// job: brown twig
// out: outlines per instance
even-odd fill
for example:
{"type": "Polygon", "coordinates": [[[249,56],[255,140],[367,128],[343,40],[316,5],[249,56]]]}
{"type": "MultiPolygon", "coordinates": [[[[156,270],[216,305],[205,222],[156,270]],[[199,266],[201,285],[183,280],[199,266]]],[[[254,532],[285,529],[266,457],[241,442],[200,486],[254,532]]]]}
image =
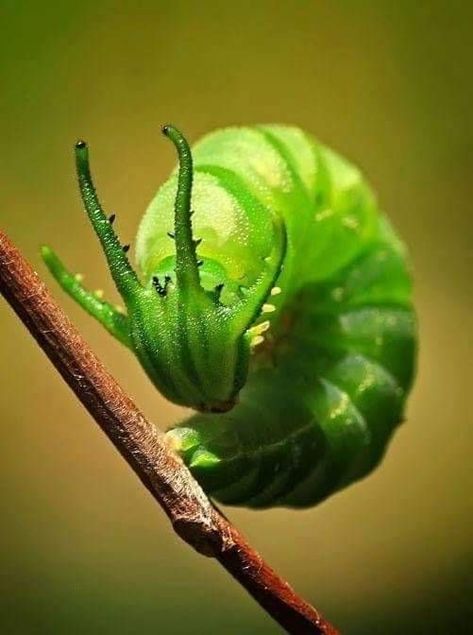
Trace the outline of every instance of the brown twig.
{"type": "Polygon", "coordinates": [[[66,382],[167,514],[176,532],[187,542],[202,554],[216,558],[222,565],[287,632],[295,634],[313,634],[336,635],[337,631],[309,604],[297,595],[292,589],[262,558],[249,544],[236,528],[218,513],[188,470],[165,443],[165,436],[148,421],[107,371],[50,295],[45,285],[6,235],[0,231],[0,290],[66,382]]]}

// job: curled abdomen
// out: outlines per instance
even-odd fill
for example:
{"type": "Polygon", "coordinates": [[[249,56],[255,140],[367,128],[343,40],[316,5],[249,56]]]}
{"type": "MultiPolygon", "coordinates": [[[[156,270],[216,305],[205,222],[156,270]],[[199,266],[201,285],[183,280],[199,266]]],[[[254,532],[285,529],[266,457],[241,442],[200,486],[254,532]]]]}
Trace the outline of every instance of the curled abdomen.
{"type": "Polygon", "coordinates": [[[364,476],[378,463],[395,428],[402,420],[404,402],[412,380],[415,355],[415,320],[410,301],[410,282],[401,250],[385,239],[386,228],[377,240],[329,280],[305,286],[281,311],[280,327],[275,329],[273,343],[268,345],[242,393],[240,404],[226,415],[197,415],[168,433],[204,489],[223,503],[262,507],[279,505],[296,507],[313,505],[342,487],[364,476]]]}

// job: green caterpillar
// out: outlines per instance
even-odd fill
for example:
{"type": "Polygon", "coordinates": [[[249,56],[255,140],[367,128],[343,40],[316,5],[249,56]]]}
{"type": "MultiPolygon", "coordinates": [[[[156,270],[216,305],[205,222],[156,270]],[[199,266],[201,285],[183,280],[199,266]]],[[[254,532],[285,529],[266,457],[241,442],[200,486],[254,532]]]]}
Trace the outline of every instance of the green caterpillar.
{"type": "Polygon", "coordinates": [[[125,303],[126,314],[82,286],[80,278],[69,273],[49,247],[42,250],[44,260],[62,288],[114,336],[134,352],[157,389],[170,400],[199,412],[167,432],[169,440],[209,495],[224,503],[258,508],[276,506],[308,507],[370,472],[377,465],[396,426],[402,420],[404,404],[413,379],[416,353],[416,324],[404,247],[378,208],[372,192],[356,168],[298,128],[277,125],[221,129],[203,138],[191,152],[183,135],[171,125],[162,129],[178,150],[179,165],[151,203],[141,223],[136,241],[137,276],[113,228],[114,215],[107,217],[102,210],[90,176],[87,144],[76,143],[76,161],[81,193],[87,214],[101,243],[115,284],[125,303]]]}

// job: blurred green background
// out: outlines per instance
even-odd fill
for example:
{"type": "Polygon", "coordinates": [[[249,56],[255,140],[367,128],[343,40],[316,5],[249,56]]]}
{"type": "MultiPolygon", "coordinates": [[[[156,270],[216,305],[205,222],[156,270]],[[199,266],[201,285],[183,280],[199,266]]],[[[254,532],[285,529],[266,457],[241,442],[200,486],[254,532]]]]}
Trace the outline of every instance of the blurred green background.
{"type": "MultiPolygon", "coordinates": [[[[119,234],[130,242],[143,210],[174,164],[174,152],[159,134],[159,125],[172,120],[193,140],[213,128],[235,123],[282,122],[298,124],[362,166],[410,250],[414,266],[421,333],[419,376],[409,404],[407,422],[399,431],[382,466],[372,476],[310,511],[227,511],[255,545],[291,583],[348,634],[472,633],[471,607],[473,551],[471,378],[471,298],[473,167],[473,4],[459,0],[309,2],[241,1],[237,3],[146,0],[41,2],[0,0],[1,145],[1,225],[49,281],[37,254],[40,243],[50,242],[72,268],[85,274],[87,283],[113,293],[100,251],[81,209],[73,170],[72,143],[80,136],[91,142],[96,179],[106,208],[117,213],[119,234]]],[[[160,510],[74,398],[8,307],[1,305],[0,409],[2,422],[1,477],[2,486],[0,632],[9,635],[179,633],[278,633],[278,628],[213,561],[199,557],[177,539],[160,510]]],[[[135,360],[51,284],[54,294],[117,378],[156,423],[164,428],[184,413],[164,401],[149,383],[135,360]]]]}

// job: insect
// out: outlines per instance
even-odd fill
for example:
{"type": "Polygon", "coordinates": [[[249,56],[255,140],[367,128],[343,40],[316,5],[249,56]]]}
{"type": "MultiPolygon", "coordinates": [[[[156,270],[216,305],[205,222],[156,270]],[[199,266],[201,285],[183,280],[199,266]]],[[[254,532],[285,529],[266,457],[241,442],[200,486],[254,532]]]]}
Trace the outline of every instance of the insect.
{"type": "Polygon", "coordinates": [[[203,138],[191,151],[185,137],[172,125],[161,129],[177,149],[178,167],[160,189],[143,217],[136,241],[137,274],[114,230],[115,215],[108,217],[99,203],[89,170],[88,147],[80,140],[74,149],[82,201],[103,249],[116,286],[126,306],[126,313],[83,287],[80,277],[69,272],[51,249],[44,247],[41,255],[62,288],[115,337],[134,352],[153,383],[171,401],[194,409],[196,414],[167,432],[168,439],[209,495],[221,502],[258,508],[277,506],[307,507],[371,472],[381,459],[391,435],[403,417],[404,404],[413,380],[416,354],[416,321],[411,299],[411,281],[404,248],[377,204],[371,189],[354,166],[298,128],[279,124],[221,129],[203,138]]]}

